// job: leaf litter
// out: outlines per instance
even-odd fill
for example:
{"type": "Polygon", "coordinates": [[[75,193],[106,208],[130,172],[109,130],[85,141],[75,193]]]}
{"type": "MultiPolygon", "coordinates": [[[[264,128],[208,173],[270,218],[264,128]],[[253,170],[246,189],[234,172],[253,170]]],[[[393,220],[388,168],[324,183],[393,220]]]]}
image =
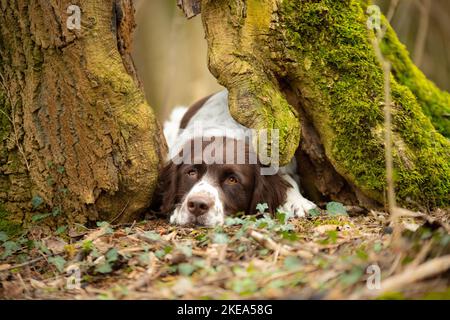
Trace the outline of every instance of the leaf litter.
{"type": "Polygon", "coordinates": [[[43,227],[36,226],[13,239],[0,232],[0,297],[4,299],[258,299],[399,299],[418,299],[427,298],[450,299],[450,256],[449,211],[437,210],[428,215],[417,213],[400,218],[401,237],[394,242],[388,214],[374,211],[356,215],[348,213],[343,204],[332,202],[323,210],[316,209],[306,218],[291,218],[288,213],[278,212],[273,218],[266,214],[266,206],[259,204],[259,216],[240,216],[227,218],[225,224],[214,228],[184,227],[170,225],[163,219],[157,218],[115,227],[106,222],[98,223],[95,229],[64,226],[51,233],[43,227]]]}

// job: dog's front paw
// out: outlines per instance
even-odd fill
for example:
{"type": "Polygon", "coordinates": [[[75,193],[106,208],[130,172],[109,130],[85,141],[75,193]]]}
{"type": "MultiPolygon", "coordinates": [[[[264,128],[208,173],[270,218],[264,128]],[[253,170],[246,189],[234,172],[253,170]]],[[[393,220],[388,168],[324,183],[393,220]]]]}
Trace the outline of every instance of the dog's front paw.
{"type": "Polygon", "coordinates": [[[291,213],[294,217],[304,217],[308,212],[308,211],[318,207],[314,203],[308,200],[302,196],[299,192],[294,189],[288,191],[286,202],[281,206],[281,210],[285,212],[291,213]]]}

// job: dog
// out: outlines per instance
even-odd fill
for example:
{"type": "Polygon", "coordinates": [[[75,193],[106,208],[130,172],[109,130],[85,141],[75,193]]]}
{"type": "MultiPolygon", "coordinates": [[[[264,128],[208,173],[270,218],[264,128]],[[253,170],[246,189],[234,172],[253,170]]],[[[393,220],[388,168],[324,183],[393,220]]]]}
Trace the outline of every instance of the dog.
{"type": "Polygon", "coordinates": [[[153,207],[155,211],[170,215],[170,223],[178,225],[197,225],[211,227],[223,224],[226,217],[240,212],[246,214],[255,214],[258,203],[267,204],[267,212],[273,213],[280,210],[292,216],[302,217],[317,205],[301,196],[295,158],[289,165],[282,167],[274,174],[261,174],[262,170],[268,169],[268,164],[262,164],[249,139],[251,130],[243,126],[233,119],[228,108],[228,92],[225,90],[202,99],[189,108],[181,107],[174,108],[169,120],[164,123],[164,133],[169,149],[167,163],[160,174],[159,182],[154,195],[153,207]]]}

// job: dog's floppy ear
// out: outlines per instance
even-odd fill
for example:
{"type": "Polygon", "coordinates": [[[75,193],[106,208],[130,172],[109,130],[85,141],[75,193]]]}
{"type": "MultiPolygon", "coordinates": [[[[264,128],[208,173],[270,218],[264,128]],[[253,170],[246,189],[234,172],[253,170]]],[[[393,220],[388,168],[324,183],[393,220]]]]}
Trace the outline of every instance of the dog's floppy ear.
{"type": "Polygon", "coordinates": [[[250,208],[248,209],[248,213],[253,214],[256,212],[256,206],[260,203],[267,203],[268,207],[268,211],[272,214],[276,212],[276,210],[279,206],[283,204],[286,199],[286,193],[288,185],[282,178],[279,174],[271,175],[261,175],[260,170],[256,170],[255,177],[255,186],[251,202],[250,203],[250,208]]]}
{"type": "Polygon", "coordinates": [[[174,209],[176,197],[177,187],[177,170],[178,166],[171,161],[162,169],[160,173],[158,183],[155,191],[153,197],[151,208],[154,211],[160,213],[169,213],[174,209]]]}

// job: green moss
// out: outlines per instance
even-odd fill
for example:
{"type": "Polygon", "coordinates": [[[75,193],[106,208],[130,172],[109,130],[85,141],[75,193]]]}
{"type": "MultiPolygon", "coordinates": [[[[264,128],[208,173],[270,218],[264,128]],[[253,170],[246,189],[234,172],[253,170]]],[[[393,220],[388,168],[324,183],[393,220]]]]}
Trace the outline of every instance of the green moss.
{"type": "Polygon", "coordinates": [[[450,300],[450,287],[446,287],[448,288],[444,291],[440,292],[429,292],[423,295],[420,299],[423,300],[450,300]]]}
{"type": "Polygon", "coordinates": [[[335,218],[321,218],[323,219],[318,219],[314,221],[313,225],[315,226],[326,225],[334,225],[341,226],[348,225],[352,225],[352,224],[348,219],[344,218],[345,219],[335,218]]]}
{"type": "Polygon", "coordinates": [[[450,138],[450,94],[439,89],[433,82],[426,78],[424,74],[414,65],[405,46],[399,41],[393,29],[388,25],[382,46],[382,50],[387,59],[391,62],[394,76],[398,83],[403,85],[409,88],[416,98],[423,110],[424,114],[430,118],[433,125],[445,137],[450,138]]]}
{"type": "Polygon", "coordinates": [[[376,298],[378,300],[405,300],[405,297],[403,293],[401,292],[387,292],[381,295],[376,298]]]}
{"type": "Polygon", "coordinates": [[[266,103],[262,104],[258,111],[263,113],[263,120],[254,127],[256,129],[277,129],[279,134],[279,146],[280,165],[287,165],[294,155],[300,140],[301,129],[297,113],[281,94],[278,88],[270,82],[266,82],[260,82],[259,89],[254,91],[259,93],[264,101],[265,102],[270,101],[269,105],[266,103]]]}
{"type": "Polygon", "coordinates": [[[0,144],[9,134],[10,130],[10,126],[11,124],[7,115],[10,113],[10,108],[5,96],[3,92],[1,90],[0,92],[0,144]]]}
{"type": "Polygon", "coordinates": [[[10,219],[10,214],[7,212],[2,203],[0,203],[0,231],[7,233],[10,237],[18,234],[21,230],[21,224],[10,219]]]}
{"type": "MultiPolygon", "coordinates": [[[[383,202],[386,185],[385,170],[383,128],[384,124],[383,107],[383,74],[375,55],[369,37],[373,36],[366,28],[366,17],[358,1],[336,1],[332,0],[312,1],[293,0],[284,2],[281,8],[285,33],[285,40],[289,45],[288,55],[297,62],[290,72],[290,81],[296,83],[304,98],[305,110],[310,116],[323,141],[327,156],[338,172],[374,199],[383,202]]],[[[397,194],[401,204],[406,204],[407,199],[429,206],[445,206],[450,204],[450,143],[434,129],[409,88],[392,77],[391,85],[393,102],[394,150],[394,162],[397,194]]]]}
{"type": "Polygon", "coordinates": [[[242,84],[230,88],[229,92],[230,112],[235,119],[246,126],[256,130],[267,130],[268,136],[268,141],[272,141],[270,130],[277,129],[279,134],[279,157],[280,165],[286,165],[293,157],[299,143],[300,135],[300,124],[296,112],[282,95],[276,85],[259,72],[255,72],[256,74],[250,79],[245,78],[242,84]]]}

